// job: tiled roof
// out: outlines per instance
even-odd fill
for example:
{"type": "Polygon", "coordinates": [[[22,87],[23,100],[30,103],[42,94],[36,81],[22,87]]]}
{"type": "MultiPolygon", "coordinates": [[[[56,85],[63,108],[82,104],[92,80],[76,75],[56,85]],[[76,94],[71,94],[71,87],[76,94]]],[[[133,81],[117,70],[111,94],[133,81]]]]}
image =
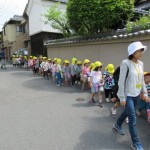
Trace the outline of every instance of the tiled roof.
{"type": "Polygon", "coordinates": [[[66,3],[69,1],[67,0],[51,0],[57,2],[66,3]]]}
{"type": "Polygon", "coordinates": [[[137,31],[132,33],[126,33],[124,29],[120,29],[122,30],[119,30],[115,33],[111,33],[101,34],[93,36],[88,36],[90,37],[86,36],[74,37],[59,39],[55,40],[50,40],[45,42],[46,47],[47,46],[58,45],[63,45],[79,43],[95,42],[101,41],[108,40],[118,39],[131,37],[136,36],[150,34],[150,29],[146,30],[137,31]]]}
{"type": "Polygon", "coordinates": [[[134,11],[141,14],[148,14],[150,12],[146,10],[150,9],[150,2],[146,2],[146,3],[136,6],[135,7],[134,11]]]}

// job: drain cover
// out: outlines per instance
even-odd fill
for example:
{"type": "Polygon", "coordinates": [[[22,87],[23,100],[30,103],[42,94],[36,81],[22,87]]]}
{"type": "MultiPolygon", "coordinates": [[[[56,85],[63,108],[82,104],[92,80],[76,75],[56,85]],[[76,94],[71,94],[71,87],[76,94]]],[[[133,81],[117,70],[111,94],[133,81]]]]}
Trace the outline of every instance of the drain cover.
{"type": "Polygon", "coordinates": [[[84,99],[82,98],[77,98],[76,101],[84,101],[84,99]]]}

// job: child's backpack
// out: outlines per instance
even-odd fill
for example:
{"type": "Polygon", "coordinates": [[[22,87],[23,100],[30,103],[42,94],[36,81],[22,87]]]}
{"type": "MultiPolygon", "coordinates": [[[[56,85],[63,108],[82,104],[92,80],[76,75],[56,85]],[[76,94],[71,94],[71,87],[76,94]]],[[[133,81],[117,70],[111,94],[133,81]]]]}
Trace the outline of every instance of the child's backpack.
{"type": "MultiPolygon", "coordinates": [[[[113,75],[115,86],[114,84],[113,91],[114,95],[118,95],[117,94],[119,88],[118,84],[120,73],[120,67],[121,66],[117,67],[113,75]]],[[[129,67],[127,67],[127,72],[125,81],[127,79],[129,71],[129,67]]]]}

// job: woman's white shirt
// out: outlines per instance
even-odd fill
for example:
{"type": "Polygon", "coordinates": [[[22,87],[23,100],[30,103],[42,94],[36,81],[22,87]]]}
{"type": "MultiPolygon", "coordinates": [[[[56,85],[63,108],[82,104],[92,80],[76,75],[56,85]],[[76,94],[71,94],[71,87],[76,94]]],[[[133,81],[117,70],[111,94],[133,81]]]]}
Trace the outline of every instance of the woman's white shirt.
{"type": "Polygon", "coordinates": [[[120,66],[120,75],[118,85],[119,85],[119,89],[117,94],[120,100],[121,101],[125,101],[127,96],[135,97],[139,95],[142,90],[145,94],[145,96],[147,96],[147,92],[144,80],[143,65],[143,62],[139,61],[138,60],[137,68],[139,64],[140,79],[139,79],[137,70],[135,69],[134,65],[135,64],[130,61],[131,60],[125,59],[127,60],[123,60],[120,66]],[[135,86],[139,83],[137,82],[141,82],[140,85],[141,83],[141,88],[138,88],[135,86]],[[128,77],[127,75],[127,71],[129,68],[128,77]],[[139,80],[141,81],[138,81],[139,80]]]}

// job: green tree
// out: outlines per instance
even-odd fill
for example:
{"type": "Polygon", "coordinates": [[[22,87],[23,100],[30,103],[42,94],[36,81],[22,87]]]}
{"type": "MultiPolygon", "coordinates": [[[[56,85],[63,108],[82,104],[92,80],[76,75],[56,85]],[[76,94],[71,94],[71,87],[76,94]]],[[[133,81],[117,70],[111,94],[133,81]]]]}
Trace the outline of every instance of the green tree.
{"type": "Polygon", "coordinates": [[[58,29],[59,30],[63,33],[64,37],[69,37],[71,35],[71,31],[69,27],[67,16],[65,12],[63,12],[58,8],[59,4],[60,3],[57,3],[51,7],[44,16],[46,20],[44,21],[47,25],[49,23],[54,29],[58,29]]]}
{"type": "Polygon", "coordinates": [[[67,4],[67,10],[68,20],[71,27],[72,28],[79,34],[92,34],[110,30],[120,26],[121,23],[127,21],[131,16],[132,18],[134,5],[134,0],[69,0],[67,4]]]}

